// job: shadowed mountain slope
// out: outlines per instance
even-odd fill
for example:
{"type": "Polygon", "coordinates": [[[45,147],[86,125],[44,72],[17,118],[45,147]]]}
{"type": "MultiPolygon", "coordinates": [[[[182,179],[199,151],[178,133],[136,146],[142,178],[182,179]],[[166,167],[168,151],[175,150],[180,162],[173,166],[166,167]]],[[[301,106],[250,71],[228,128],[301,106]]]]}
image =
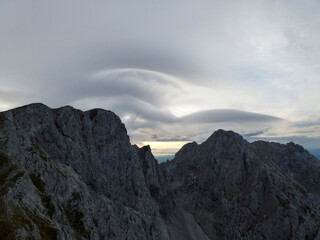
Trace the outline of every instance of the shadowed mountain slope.
{"type": "Polygon", "coordinates": [[[32,104],[0,113],[0,239],[160,239],[320,239],[319,177],[320,173],[320,162],[300,146],[292,143],[285,145],[260,141],[249,143],[239,135],[231,131],[218,130],[206,141],[199,145],[195,142],[187,144],[177,153],[174,159],[165,163],[158,164],[148,146],[140,148],[131,145],[125,127],[114,113],[100,109],[83,112],[68,106],[53,110],[42,104],[32,104]]]}

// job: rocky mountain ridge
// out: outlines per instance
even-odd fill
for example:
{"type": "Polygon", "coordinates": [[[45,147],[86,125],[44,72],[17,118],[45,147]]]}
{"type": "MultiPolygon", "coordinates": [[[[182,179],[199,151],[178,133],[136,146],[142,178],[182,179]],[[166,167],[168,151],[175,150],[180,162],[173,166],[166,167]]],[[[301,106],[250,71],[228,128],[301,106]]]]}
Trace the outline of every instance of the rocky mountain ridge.
{"type": "Polygon", "coordinates": [[[221,130],[215,132],[208,140],[201,144],[193,142],[186,145],[178,152],[173,160],[159,164],[152,155],[150,147],[146,146],[141,148],[131,145],[125,127],[114,113],[100,109],[83,112],[69,106],[56,109],[52,109],[42,104],[32,104],[0,113],[0,239],[169,239],[320,239],[320,201],[320,162],[300,146],[292,143],[286,145],[261,141],[250,143],[234,132],[221,130]]]}

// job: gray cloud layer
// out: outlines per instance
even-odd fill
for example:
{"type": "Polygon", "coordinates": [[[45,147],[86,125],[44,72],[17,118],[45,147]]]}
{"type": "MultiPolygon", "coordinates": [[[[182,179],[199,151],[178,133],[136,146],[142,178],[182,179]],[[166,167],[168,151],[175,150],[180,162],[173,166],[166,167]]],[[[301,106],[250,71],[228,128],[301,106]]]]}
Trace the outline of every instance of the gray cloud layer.
{"type": "Polygon", "coordinates": [[[115,109],[116,113],[122,118],[129,130],[129,134],[134,142],[149,141],[184,141],[197,140],[202,141],[215,130],[220,127],[248,132],[257,129],[265,129],[283,121],[282,119],[273,116],[250,112],[228,109],[216,109],[198,110],[182,116],[176,116],[169,110],[170,106],[179,105],[180,101],[188,103],[192,100],[195,105],[200,105],[208,97],[213,93],[210,91],[205,95],[199,90],[197,85],[184,83],[179,79],[172,76],[156,72],[136,69],[116,69],[118,70],[105,71],[94,74],[90,80],[90,84],[86,87],[80,85],[76,88],[80,92],[73,94],[74,98],[73,105],[83,109],[89,109],[99,104],[108,109],[115,109]],[[200,95],[196,98],[190,95],[190,91],[199,91],[200,95]],[[84,88],[86,91],[82,92],[84,88]]]}
{"type": "Polygon", "coordinates": [[[278,121],[281,119],[279,118],[262,114],[255,113],[236,110],[224,109],[220,109],[222,110],[209,110],[201,111],[182,117],[181,120],[182,122],[195,123],[207,123],[216,122],[214,123],[223,122],[259,122],[278,121]]]}
{"type": "MultiPolygon", "coordinates": [[[[138,141],[145,139],[202,139],[217,128],[233,129],[249,135],[259,132],[259,137],[291,137],[312,135],[312,139],[320,138],[319,122],[320,106],[314,103],[319,102],[320,76],[320,28],[319,1],[311,0],[307,2],[293,1],[214,1],[210,0],[196,1],[191,0],[175,1],[133,1],[99,0],[92,2],[86,0],[52,1],[11,0],[0,2],[0,106],[2,110],[32,102],[43,102],[53,107],[70,104],[83,109],[99,107],[109,108],[119,114],[126,123],[133,138],[138,141]]],[[[308,145],[315,145],[311,139],[308,145]]]]}

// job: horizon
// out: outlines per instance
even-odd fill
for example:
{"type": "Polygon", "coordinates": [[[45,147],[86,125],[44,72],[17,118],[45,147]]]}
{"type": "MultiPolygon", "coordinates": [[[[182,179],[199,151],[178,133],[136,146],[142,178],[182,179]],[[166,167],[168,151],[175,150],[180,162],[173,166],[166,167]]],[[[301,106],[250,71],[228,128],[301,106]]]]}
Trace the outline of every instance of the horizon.
{"type": "MultiPolygon", "coordinates": [[[[136,145],[140,148],[144,146],[149,146],[154,157],[159,163],[174,159],[177,152],[186,144],[193,142],[195,142],[200,145],[208,139],[206,139],[202,142],[197,142],[192,140],[188,141],[146,141],[141,144],[136,145]]],[[[16,107],[18,108],[22,108],[27,106],[39,104],[54,110],[66,107],[70,107],[76,110],[81,110],[69,105],[63,106],[56,108],[52,108],[42,103],[32,103],[16,107]]],[[[320,160],[320,148],[313,148],[309,149],[302,146],[306,150],[315,157],[320,160]]],[[[260,141],[273,142],[282,144],[286,144],[290,142],[283,142],[269,141],[261,139],[257,139],[249,141],[246,137],[241,135],[243,139],[251,143],[255,141],[260,141]]],[[[220,130],[227,131],[231,131],[237,134],[240,134],[230,129],[217,129],[220,130]]],[[[137,143],[132,143],[130,138],[130,134],[128,132],[128,136],[132,145],[134,145],[137,143]]],[[[111,111],[106,109],[101,109],[104,111],[111,111]]],[[[209,137],[214,134],[214,130],[209,137]]],[[[86,111],[94,110],[95,109],[90,109],[86,111]]],[[[15,109],[8,109],[8,111],[15,109]]],[[[121,117],[120,119],[123,124],[121,117]]],[[[125,128],[127,126],[124,124],[125,128]]]]}
{"type": "Polygon", "coordinates": [[[173,156],[183,144],[191,141],[204,142],[216,129],[230,129],[240,134],[249,141],[261,140],[285,143],[292,141],[314,152],[320,159],[320,107],[316,103],[320,101],[320,66],[320,19],[319,14],[320,2],[313,0],[307,2],[289,1],[276,2],[264,0],[260,1],[230,1],[226,2],[205,0],[197,3],[191,0],[172,2],[167,0],[159,2],[142,1],[138,4],[131,1],[99,1],[92,3],[83,0],[66,2],[61,0],[51,2],[11,0],[0,3],[0,84],[0,112],[33,102],[41,102],[53,108],[70,105],[83,111],[94,108],[108,109],[116,113],[126,125],[132,144],[143,145],[149,144],[157,156],[173,156]]]}

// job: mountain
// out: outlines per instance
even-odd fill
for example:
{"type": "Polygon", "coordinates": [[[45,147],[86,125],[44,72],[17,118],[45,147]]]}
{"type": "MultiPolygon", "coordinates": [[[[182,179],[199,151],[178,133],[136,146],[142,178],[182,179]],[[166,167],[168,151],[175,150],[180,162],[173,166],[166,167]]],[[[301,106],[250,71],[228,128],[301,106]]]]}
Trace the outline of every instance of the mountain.
{"type": "Polygon", "coordinates": [[[310,153],[316,157],[316,158],[320,160],[320,149],[316,149],[312,148],[314,149],[308,149],[310,153]]]}
{"type": "Polygon", "coordinates": [[[237,134],[231,131],[218,130],[202,144],[192,143],[187,144],[176,154],[174,159],[160,164],[155,159],[149,146],[139,147],[131,145],[125,127],[114,113],[99,108],[84,112],[68,106],[56,109],[52,109],[42,104],[32,104],[0,113],[0,239],[146,239],[150,240],[161,239],[165,240],[204,239],[320,239],[320,162],[302,147],[293,143],[283,144],[265,142],[261,141],[250,143],[237,134]]]}

